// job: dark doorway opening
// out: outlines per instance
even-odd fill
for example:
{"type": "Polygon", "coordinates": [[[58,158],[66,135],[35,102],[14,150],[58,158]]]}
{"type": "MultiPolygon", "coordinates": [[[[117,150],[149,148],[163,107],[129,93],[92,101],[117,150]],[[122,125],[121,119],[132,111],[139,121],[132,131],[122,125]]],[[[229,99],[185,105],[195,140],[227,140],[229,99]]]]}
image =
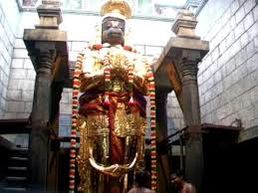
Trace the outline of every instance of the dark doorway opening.
{"type": "Polygon", "coordinates": [[[258,192],[257,180],[258,174],[258,159],[256,155],[257,150],[258,146],[258,138],[250,140],[240,143],[231,143],[234,136],[233,134],[224,134],[218,133],[208,136],[204,136],[204,158],[205,162],[204,179],[204,193],[233,193],[237,193],[258,192]]]}

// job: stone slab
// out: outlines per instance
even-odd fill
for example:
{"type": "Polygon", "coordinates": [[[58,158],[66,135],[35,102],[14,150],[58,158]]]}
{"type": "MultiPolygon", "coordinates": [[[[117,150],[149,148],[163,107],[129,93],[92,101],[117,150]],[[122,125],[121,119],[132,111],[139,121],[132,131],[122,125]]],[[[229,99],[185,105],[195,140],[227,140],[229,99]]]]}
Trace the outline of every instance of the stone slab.
{"type": "Polygon", "coordinates": [[[46,42],[55,43],[55,46],[58,52],[62,53],[62,55],[68,55],[67,52],[67,32],[53,29],[25,29],[24,32],[23,40],[24,40],[26,47],[30,54],[30,51],[34,51],[35,47],[35,42],[46,42]]]}
{"type": "Polygon", "coordinates": [[[23,36],[24,41],[54,41],[59,42],[57,41],[66,42],[67,40],[67,32],[53,29],[25,29],[24,32],[24,38],[23,36]]]}

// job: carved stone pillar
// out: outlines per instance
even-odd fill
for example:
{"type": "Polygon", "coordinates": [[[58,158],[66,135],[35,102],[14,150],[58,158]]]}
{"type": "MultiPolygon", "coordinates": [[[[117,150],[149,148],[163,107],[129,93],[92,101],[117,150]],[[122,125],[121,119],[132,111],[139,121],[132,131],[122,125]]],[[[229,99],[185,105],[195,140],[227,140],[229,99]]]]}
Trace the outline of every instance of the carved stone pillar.
{"type": "Polygon", "coordinates": [[[174,47],[173,56],[173,62],[174,62],[182,84],[181,92],[176,94],[181,105],[184,116],[186,126],[185,139],[185,174],[188,180],[196,186],[199,193],[202,192],[203,170],[203,149],[201,127],[199,95],[197,78],[198,68],[198,64],[206,53],[208,52],[207,42],[203,41],[197,36],[195,34],[195,28],[197,23],[196,19],[190,11],[186,10],[180,13],[177,17],[173,26],[172,29],[177,35],[178,40],[182,40],[181,49],[176,46],[174,47]]]}
{"type": "Polygon", "coordinates": [[[35,25],[35,29],[25,29],[23,38],[30,57],[34,66],[36,73],[36,78],[32,111],[31,115],[32,129],[30,137],[29,154],[30,167],[29,178],[29,185],[31,185],[32,192],[49,193],[58,193],[58,176],[59,172],[58,163],[58,142],[56,147],[53,142],[57,142],[58,126],[55,125],[58,120],[56,120],[59,109],[59,102],[61,98],[61,93],[65,84],[69,85],[69,72],[67,46],[67,36],[66,32],[59,30],[59,25],[62,21],[62,18],[58,0],[42,0],[42,4],[37,9],[39,17],[39,24],[35,25]]]}
{"type": "Polygon", "coordinates": [[[201,126],[200,113],[199,96],[197,78],[198,67],[198,63],[200,58],[200,54],[198,51],[194,51],[184,50],[182,53],[182,57],[180,61],[177,66],[179,70],[181,76],[182,84],[182,88],[181,92],[179,96],[181,100],[181,104],[184,116],[186,126],[185,145],[185,174],[188,179],[196,186],[199,193],[202,188],[203,161],[203,152],[202,139],[201,126]]]}
{"type": "Polygon", "coordinates": [[[47,169],[48,161],[49,131],[49,127],[51,96],[51,76],[52,78],[51,68],[53,60],[53,54],[54,44],[46,43],[41,42],[36,44],[36,46],[38,49],[38,53],[36,59],[37,66],[35,66],[36,74],[36,80],[35,85],[33,106],[31,116],[32,128],[30,142],[30,163],[31,161],[30,175],[31,179],[30,180],[33,190],[38,191],[45,193],[46,191],[47,169]]]}
{"type": "Polygon", "coordinates": [[[199,95],[197,79],[198,65],[198,63],[200,59],[200,52],[196,51],[183,50],[181,56],[181,60],[178,61],[176,66],[177,66],[181,79],[182,85],[182,89],[180,95],[181,100],[181,104],[184,116],[186,126],[192,126],[201,124],[200,119],[200,114],[199,95]]]}
{"type": "Polygon", "coordinates": [[[172,28],[173,31],[177,36],[170,38],[163,52],[154,67],[157,87],[166,87],[174,90],[178,100],[184,116],[186,128],[185,136],[185,148],[186,152],[185,157],[185,172],[186,178],[196,186],[199,193],[202,191],[203,160],[203,152],[201,128],[200,111],[199,96],[197,78],[198,64],[209,50],[209,45],[207,41],[200,40],[200,37],[195,35],[195,29],[197,22],[193,14],[187,10],[183,10],[178,15],[172,28]]]}

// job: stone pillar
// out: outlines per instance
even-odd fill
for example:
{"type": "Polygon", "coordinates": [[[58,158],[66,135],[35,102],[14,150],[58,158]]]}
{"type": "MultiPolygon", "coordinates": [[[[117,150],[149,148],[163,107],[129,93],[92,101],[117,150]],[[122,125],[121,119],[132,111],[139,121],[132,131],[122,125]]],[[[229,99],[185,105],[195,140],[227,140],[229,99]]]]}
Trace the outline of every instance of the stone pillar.
{"type": "Polygon", "coordinates": [[[181,58],[182,59],[177,62],[177,67],[181,76],[182,85],[182,89],[180,95],[179,94],[181,105],[183,112],[186,126],[191,126],[200,125],[201,121],[200,120],[200,113],[199,96],[197,78],[198,67],[198,63],[200,59],[200,54],[198,51],[184,50],[182,52],[181,58]]]}
{"type": "Polygon", "coordinates": [[[33,106],[31,116],[32,128],[30,140],[30,150],[31,164],[30,173],[32,189],[39,192],[44,193],[46,192],[47,180],[48,157],[49,135],[49,127],[51,96],[51,76],[52,78],[51,68],[53,60],[53,56],[54,44],[45,43],[41,42],[36,44],[37,49],[38,48],[39,52],[36,58],[37,65],[35,69],[36,71],[36,78],[34,94],[33,106]]]}
{"type": "Polygon", "coordinates": [[[198,68],[198,64],[209,50],[209,43],[199,39],[201,38],[195,35],[195,29],[197,22],[193,14],[187,10],[182,10],[178,15],[172,28],[173,32],[176,34],[176,37],[171,37],[168,42],[156,63],[154,64],[155,78],[157,89],[162,88],[170,89],[175,91],[178,100],[184,116],[186,126],[185,139],[185,147],[186,151],[185,160],[185,170],[186,178],[196,186],[199,193],[201,193],[202,189],[203,161],[203,156],[202,135],[201,130],[200,109],[197,76],[198,68]]]}
{"type": "Polygon", "coordinates": [[[199,37],[195,35],[195,29],[197,22],[193,14],[186,10],[180,13],[177,17],[173,26],[172,29],[176,34],[178,39],[179,40],[185,43],[185,45],[181,44],[181,48],[175,47],[179,45],[175,45],[173,53],[172,52],[174,62],[181,81],[181,92],[177,94],[182,110],[184,117],[186,126],[185,139],[185,172],[186,178],[196,186],[199,193],[202,191],[203,167],[203,151],[202,138],[201,127],[200,110],[199,97],[197,77],[198,69],[198,64],[204,55],[208,50],[207,48],[205,49],[206,42],[201,41],[199,37]]]}
{"type": "Polygon", "coordinates": [[[182,85],[182,90],[179,96],[181,100],[181,105],[184,116],[186,126],[185,143],[185,152],[186,150],[185,159],[185,174],[188,180],[195,184],[199,193],[202,188],[203,161],[203,152],[201,126],[200,113],[199,96],[197,80],[198,63],[200,56],[199,52],[193,51],[183,51],[182,59],[177,65],[181,75],[182,85]]]}
{"type": "Polygon", "coordinates": [[[34,66],[36,73],[36,78],[34,94],[34,98],[31,116],[32,128],[29,147],[30,154],[29,155],[30,166],[29,181],[33,193],[54,193],[58,192],[57,188],[58,182],[58,156],[58,150],[51,149],[51,144],[53,144],[53,140],[56,142],[58,131],[58,127],[55,131],[53,129],[59,109],[59,101],[61,97],[62,88],[69,77],[69,73],[67,47],[67,36],[66,32],[59,30],[59,25],[62,21],[61,13],[58,0],[42,0],[42,4],[37,9],[39,17],[39,24],[35,26],[35,29],[25,29],[23,38],[30,57],[34,66]],[[55,134],[53,136],[53,130],[55,134]]]}
{"type": "Polygon", "coordinates": [[[168,131],[167,130],[167,98],[169,91],[168,89],[164,89],[158,88],[156,91],[156,95],[157,97],[156,102],[157,126],[157,130],[158,150],[158,179],[159,187],[158,185],[159,191],[157,192],[164,193],[169,192],[168,187],[169,169],[169,160],[168,160],[166,144],[162,144],[159,142],[162,142],[167,136],[168,131]]]}

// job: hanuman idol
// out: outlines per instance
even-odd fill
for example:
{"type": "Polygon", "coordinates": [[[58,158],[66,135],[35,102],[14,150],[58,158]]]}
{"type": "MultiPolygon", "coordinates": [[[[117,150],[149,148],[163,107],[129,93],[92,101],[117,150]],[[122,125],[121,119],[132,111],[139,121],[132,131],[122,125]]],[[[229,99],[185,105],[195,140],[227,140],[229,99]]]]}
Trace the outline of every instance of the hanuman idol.
{"type": "Polygon", "coordinates": [[[90,45],[81,52],[77,59],[74,75],[73,108],[73,121],[70,157],[70,193],[77,186],[78,191],[84,193],[126,193],[131,182],[130,177],[135,170],[140,170],[144,168],[144,154],[145,130],[147,126],[146,119],[146,96],[150,96],[152,138],[152,164],[153,168],[152,175],[153,180],[152,185],[155,190],[155,180],[156,176],[155,169],[156,165],[155,134],[155,88],[153,75],[151,67],[147,59],[140,54],[135,52],[133,48],[124,44],[125,20],[131,16],[131,10],[129,5],[124,1],[114,0],[110,0],[102,6],[101,12],[104,16],[102,22],[101,44],[90,45]],[[78,152],[76,152],[76,139],[77,131],[80,137],[80,146],[78,152]],[[79,183],[75,184],[75,167],[76,163],[78,167],[79,183]]]}

